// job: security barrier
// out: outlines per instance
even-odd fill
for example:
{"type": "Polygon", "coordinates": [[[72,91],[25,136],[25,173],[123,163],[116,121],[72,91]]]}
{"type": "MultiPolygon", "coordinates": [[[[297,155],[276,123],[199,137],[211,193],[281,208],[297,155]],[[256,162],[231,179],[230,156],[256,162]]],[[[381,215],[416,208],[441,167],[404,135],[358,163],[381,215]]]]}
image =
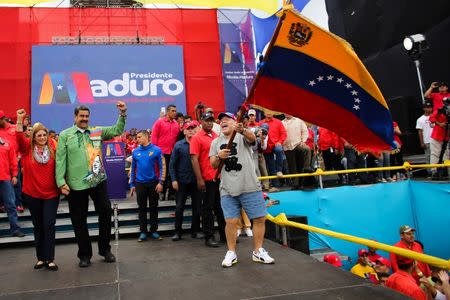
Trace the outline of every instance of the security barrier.
{"type": "MultiPolygon", "coordinates": [[[[282,213],[275,217],[270,214],[266,215],[266,219],[280,226],[289,226],[321,234],[348,241],[356,243],[384,251],[392,253],[426,263],[443,269],[450,270],[450,260],[447,260],[401,248],[396,247],[374,241],[328,230],[319,228],[312,226],[290,221],[289,221],[284,213],[282,213]]],[[[282,240],[286,240],[284,236],[282,240]]],[[[284,245],[285,241],[283,241],[284,245]]]]}

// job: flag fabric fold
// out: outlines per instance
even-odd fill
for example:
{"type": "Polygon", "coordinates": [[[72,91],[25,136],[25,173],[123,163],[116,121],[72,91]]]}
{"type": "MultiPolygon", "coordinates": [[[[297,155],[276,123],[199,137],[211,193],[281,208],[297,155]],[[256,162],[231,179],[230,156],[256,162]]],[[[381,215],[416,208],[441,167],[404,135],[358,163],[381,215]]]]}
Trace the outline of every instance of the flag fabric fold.
{"type": "Polygon", "coordinates": [[[393,143],[393,131],[391,115],[385,100],[372,77],[347,42],[314,24],[293,10],[286,10],[284,20],[261,70],[259,80],[255,83],[254,92],[246,102],[255,106],[277,112],[288,113],[309,122],[336,132],[359,150],[390,150],[393,143]]]}

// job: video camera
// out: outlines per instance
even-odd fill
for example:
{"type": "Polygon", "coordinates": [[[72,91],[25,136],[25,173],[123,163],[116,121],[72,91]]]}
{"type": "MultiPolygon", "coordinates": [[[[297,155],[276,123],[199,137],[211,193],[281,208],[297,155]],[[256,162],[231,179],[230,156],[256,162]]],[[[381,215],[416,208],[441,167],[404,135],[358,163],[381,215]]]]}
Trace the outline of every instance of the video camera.
{"type": "Polygon", "coordinates": [[[447,118],[447,120],[450,120],[450,97],[446,97],[444,98],[443,99],[443,107],[439,109],[438,108],[438,113],[444,114],[447,118]]]}

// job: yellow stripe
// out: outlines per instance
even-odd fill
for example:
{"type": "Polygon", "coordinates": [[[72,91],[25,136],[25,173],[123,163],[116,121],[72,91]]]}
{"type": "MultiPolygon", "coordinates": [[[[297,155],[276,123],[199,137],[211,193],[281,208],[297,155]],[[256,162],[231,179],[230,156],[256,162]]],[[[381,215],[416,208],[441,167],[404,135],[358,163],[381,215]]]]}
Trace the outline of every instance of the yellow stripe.
{"type": "Polygon", "coordinates": [[[165,158],[163,154],[161,154],[162,164],[162,178],[159,180],[165,181],[166,177],[166,163],[165,158]]]}
{"type": "Polygon", "coordinates": [[[286,17],[281,28],[277,39],[274,45],[303,53],[325,63],[338,70],[353,80],[364,89],[382,105],[388,108],[385,100],[375,82],[367,70],[349,44],[344,40],[319,27],[304,17],[294,10],[286,10],[286,17]],[[307,44],[300,46],[291,44],[289,40],[291,25],[298,22],[306,25],[311,29],[312,33],[311,37],[307,44]]]}

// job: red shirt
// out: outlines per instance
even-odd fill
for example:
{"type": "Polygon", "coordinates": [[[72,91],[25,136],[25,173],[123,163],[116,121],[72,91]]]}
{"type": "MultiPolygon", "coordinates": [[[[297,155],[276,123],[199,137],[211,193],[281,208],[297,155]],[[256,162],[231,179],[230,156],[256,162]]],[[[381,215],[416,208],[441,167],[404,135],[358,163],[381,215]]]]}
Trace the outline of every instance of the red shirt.
{"type": "Polygon", "coordinates": [[[450,93],[442,93],[438,92],[440,93],[431,93],[430,97],[433,103],[433,113],[437,112],[437,110],[443,107],[443,99],[447,97],[449,97],[450,99],[450,93]]]}
{"type": "Polygon", "coordinates": [[[318,146],[319,150],[327,150],[331,148],[343,152],[343,143],[339,136],[335,133],[327,129],[320,127],[318,131],[319,138],[318,141],[318,146]]]}
{"type": "MultiPolygon", "coordinates": [[[[394,133],[394,142],[395,140],[398,144],[400,148],[402,145],[402,143],[399,136],[398,135],[394,133]]],[[[393,122],[393,127],[395,127],[393,128],[398,127],[398,123],[397,122],[393,122]]]]}
{"type": "Polygon", "coordinates": [[[306,142],[306,144],[312,151],[314,148],[314,131],[310,128],[308,128],[308,138],[306,142]]]}
{"type": "Polygon", "coordinates": [[[416,283],[413,277],[408,273],[402,270],[398,270],[388,278],[386,282],[386,286],[397,291],[414,299],[419,300],[426,300],[427,298],[425,293],[416,283]]]}
{"type": "Polygon", "coordinates": [[[270,119],[272,120],[264,119],[260,122],[260,124],[265,123],[269,125],[268,136],[268,142],[267,149],[263,152],[266,153],[271,153],[274,146],[278,143],[283,144],[286,139],[287,135],[286,129],[285,128],[281,121],[275,118],[270,119]]]}
{"type": "Polygon", "coordinates": [[[162,150],[163,154],[171,154],[177,139],[177,137],[180,131],[180,127],[177,121],[175,120],[170,121],[168,117],[164,117],[157,120],[154,125],[152,129],[151,139],[151,143],[157,146],[162,150]]]}
{"type": "Polygon", "coordinates": [[[252,128],[260,126],[260,123],[256,121],[254,122],[250,122],[250,120],[247,124],[248,129],[249,128],[252,128]]]}
{"type": "Polygon", "coordinates": [[[137,142],[138,141],[132,140],[126,140],[126,151],[127,155],[131,155],[132,151],[138,147],[139,146],[137,142]]]}
{"type": "Polygon", "coordinates": [[[9,181],[13,177],[17,177],[18,171],[18,162],[15,151],[9,141],[4,139],[4,138],[0,137],[4,145],[0,144],[0,181],[9,181]]]}
{"type": "Polygon", "coordinates": [[[369,260],[374,263],[378,260],[377,259],[381,257],[379,254],[375,253],[372,255],[369,253],[368,256],[369,260]]]}
{"type": "MultiPolygon", "coordinates": [[[[444,141],[445,135],[445,129],[440,126],[436,124],[434,124],[434,125],[431,136],[434,140],[440,141],[444,141]]],[[[430,117],[429,119],[430,123],[440,122],[441,123],[446,123],[447,119],[445,115],[443,114],[433,113],[430,117]]],[[[447,135],[446,140],[449,140],[449,138],[447,135]]]]}
{"type": "Polygon", "coordinates": [[[193,136],[190,142],[190,155],[199,155],[199,161],[201,173],[202,177],[204,181],[210,181],[214,179],[216,171],[211,165],[209,156],[210,148],[211,144],[214,139],[218,137],[218,135],[212,131],[210,134],[206,133],[203,129],[193,136]]]}
{"type": "MultiPolygon", "coordinates": [[[[50,157],[49,161],[45,164],[38,163],[33,157],[33,152],[30,143],[30,139],[26,138],[22,133],[17,133],[17,141],[21,152],[23,156],[21,161],[23,170],[23,185],[22,189],[24,193],[34,198],[43,199],[47,200],[59,196],[60,192],[56,184],[55,175],[55,157],[50,157]]],[[[55,154],[56,148],[56,143],[52,139],[49,144],[55,154]]]]}
{"type": "MultiPolygon", "coordinates": [[[[401,240],[393,246],[405,249],[406,249],[420,253],[423,253],[423,250],[419,243],[414,242],[411,247],[407,247],[409,246],[403,241],[401,240]]],[[[428,265],[422,262],[418,261],[417,260],[417,265],[420,270],[424,275],[426,277],[430,277],[431,275],[431,271],[428,265]]],[[[398,268],[397,257],[394,253],[390,253],[391,267],[392,265],[393,272],[397,272],[399,270],[398,268]]],[[[411,274],[415,280],[418,285],[420,283],[419,278],[420,279],[416,272],[415,271],[411,274]]]]}
{"type": "Polygon", "coordinates": [[[16,126],[8,123],[6,123],[5,126],[5,128],[0,128],[0,138],[9,142],[9,144],[13,147],[15,152],[18,156],[19,153],[19,150],[18,145],[16,139],[16,129],[15,131],[16,126]]]}

